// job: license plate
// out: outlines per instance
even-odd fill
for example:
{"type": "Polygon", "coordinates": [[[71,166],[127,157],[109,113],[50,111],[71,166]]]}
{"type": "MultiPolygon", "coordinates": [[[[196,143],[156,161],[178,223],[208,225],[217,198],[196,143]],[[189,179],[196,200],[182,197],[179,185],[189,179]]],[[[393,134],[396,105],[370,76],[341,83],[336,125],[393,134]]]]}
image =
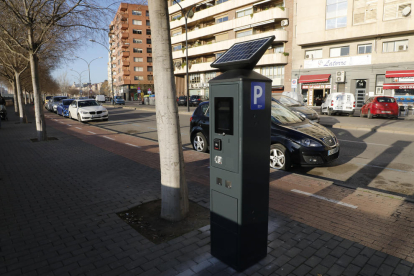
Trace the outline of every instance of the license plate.
{"type": "Polygon", "coordinates": [[[391,111],[382,111],[382,113],[391,113],[391,111]]]}
{"type": "Polygon", "coordinates": [[[332,155],[338,152],[339,148],[337,147],[333,149],[328,151],[328,156],[332,155]]]}
{"type": "Polygon", "coordinates": [[[98,115],[93,115],[92,118],[100,118],[102,116],[98,115]]]}
{"type": "Polygon", "coordinates": [[[347,107],[345,108],[347,109],[351,109],[353,108],[349,106],[347,107]]]}

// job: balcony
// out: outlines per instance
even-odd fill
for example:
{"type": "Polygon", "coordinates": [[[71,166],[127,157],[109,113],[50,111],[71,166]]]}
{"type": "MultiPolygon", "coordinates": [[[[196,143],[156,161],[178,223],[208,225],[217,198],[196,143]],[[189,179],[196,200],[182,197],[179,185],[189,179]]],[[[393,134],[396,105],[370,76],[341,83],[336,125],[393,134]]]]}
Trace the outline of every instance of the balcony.
{"type": "Polygon", "coordinates": [[[123,66],[125,67],[129,67],[130,66],[130,62],[128,61],[123,61],[123,66]]]}
{"type": "Polygon", "coordinates": [[[127,30],[128,28],[128,24],[121,24],[121,29],[123,30],[127,30]]]}
{"type": "Polygon", "coordinates": [[[122,57],[126,58],[130,56],[129,50],[128,52],[124,52],[122,53],[122,57]]]}
{"type": "MultiPolygon", "coordinates": [[[[234,43],[241,42],[254,39],[257,39],[273,35],[277,36],[276,37],[275,41],[287,41],[287,31],[283,30],[275,30],[273,31],[265,32],[258,34],[247,36],[241,38],[231,39],[215,43],[203,45],[197,47],[189,48],[188,55],[191,56],[201,56],[207,53],[212,53],[226,50],[230,48],[234,43]]],[[[173,59],[179,59],[185,57],[185,51],[180,50],[173,52],[173,59]]]]}
{"type": "Polygon", "coordinates": [[[123,73],[124,76],[129,76],[130,75],[130,71],[128,70],[124,70],[123,73]]]}
{"type": "Polygon", "coordinates": [[[125,49],[129,47],[130,45],[130,43],[122,43],[121,48],[125,49]]]}
{"type": "Polygon", "coordinates": [[[121,38],[122,39],[128,39],[129,37],[129,33],[127,32],[123,32],[121,38]]]}
{"type": "Polygon", "coordinates": [[[267,54],[263,55],[257,65],[283,65],[288,64],[288,56],[286,56],[282,53],[270,53],[272,54],[267,54]]]}
{"type": "MultiPolygon", "coordinates": [[[[273,8],[271,9],[255,13],[254,13],[253,17],[246,16],[232,20],[206,27],[195,30],[188,33],[188,40],[191,40],[206,36],[228,31],[236,28],[250,25],[255,24],[260,24],[260,23],[268,20],[281,19],[288,18],[288,8],[283,11],[279,8],[273,8]]],[[[185,42],[185,30],[182,35],[175,36],[171,38],[171,43],[176,44],[181,42],[185,42]]],[[[171,23],[171,29],[175,29],[174,28],[171,23]]],[[[276,37],[276,41],[280,38],[276,37]]]]}
{"type": "Polygon", "coordinates": [[[120,6],[120,10],[123,11],[127,11],[128,8],[128,4],[124,3],[121,3],[120,6]]]}

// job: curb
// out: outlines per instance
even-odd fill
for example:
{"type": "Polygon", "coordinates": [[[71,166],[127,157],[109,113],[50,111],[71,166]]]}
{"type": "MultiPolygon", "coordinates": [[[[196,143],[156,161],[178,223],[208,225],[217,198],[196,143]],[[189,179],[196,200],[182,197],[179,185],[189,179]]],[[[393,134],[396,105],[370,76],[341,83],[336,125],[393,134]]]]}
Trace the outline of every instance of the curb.
{"type": "MultiPolygon", "coordinates": [[[[143,107],[145,108],[137,107],[139,108],[134,107],[122,106],[119,107],[110,105],[104,105],[102,106],[109,107],[127,109],[131,110],[135,110],[148,111],[156,113],[156,110],[143,107]]],[[[177,113],[179,114],[192,115],[193,113],[194,112],[180,111],[177,113]]]]}

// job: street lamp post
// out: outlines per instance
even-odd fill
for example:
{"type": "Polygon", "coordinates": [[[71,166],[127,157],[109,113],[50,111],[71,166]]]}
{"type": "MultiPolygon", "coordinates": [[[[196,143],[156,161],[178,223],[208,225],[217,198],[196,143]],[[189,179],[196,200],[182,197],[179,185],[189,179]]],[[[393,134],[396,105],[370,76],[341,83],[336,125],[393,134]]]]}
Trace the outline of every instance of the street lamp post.
{"type": "Polygon", "coordinates": [[[81,81],[82,77],[81,75],[85,72],[89,70],[85,70],[80,73],[78,71],[71,69],[70,70],[78,74],[79,75],[80,89],[82,89],[82,79],[81,81]]]}
{"type": "MultiPolygon", "coordinates": [[[[84,59],[80,57],[76,56],[74,57],[82,60],[86,62],[88,66],[89,78],[89,86],[91,86],[90,70],[90,64],[95,60],[100,59],[103,57],[96,58],[92,60],[89,62],[88,62],[84,59]]],[[[88,99],[90,95],[89,96],[90,88],[92,87],[87,87],[89,88],[88,91],[88,99]]]]}
{"type": "Polygon", "coordinates": [[[112,96],[112,102],[114,106],[114,97],[113,82],[113,78],[112,61],[112,54],[109,48],[107,47],[103,44],[92,39],[90,39],[88,40],[94,43],[100,44],[102,46],[106,49],[107,49],[108,52],[110,57],[110,63],[111,79],[111,90],[113,98],[112,96]]]}

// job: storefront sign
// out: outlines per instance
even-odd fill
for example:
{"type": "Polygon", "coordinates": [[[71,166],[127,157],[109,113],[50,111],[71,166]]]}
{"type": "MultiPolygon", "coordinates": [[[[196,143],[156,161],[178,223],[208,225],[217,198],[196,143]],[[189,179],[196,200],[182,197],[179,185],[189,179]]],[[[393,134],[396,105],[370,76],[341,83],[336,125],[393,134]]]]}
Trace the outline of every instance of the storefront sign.
{"type": "Polygon", "coordinates": [[[361,55],[357,56],[338,58],[324,59],[312,60],[305,60],[304,63],[304,67],[305,69],[310,68],[322,68],[333,67],[348,66],[367,65],[371,64],[371,55],[361,55]]]}
{"type": "Polygon", "coordinates": [[[317,84],[319,85],[302,85],[302,89],[310,89],[308,88],[315,89],[322,89],[326,88],[327,89],[331,89],[331,85],[323,85],[317,84]]]}
{"type": "Polygon", "coordinates": [[[308,100],[307,102],[309,106],[313,106],[313,89],[309,89],[308,92],[308,100]]]}
{"type": "Polygon", "coordinates": [[[309,87],[309,85],[302,85],[302,89],[308,89],[309,87]]]}
{"type": "Polygon", "coordinates": [[[394,78],[394,82],[414,82],[414,77],[401,77],[399,78],[394,78]]]}

